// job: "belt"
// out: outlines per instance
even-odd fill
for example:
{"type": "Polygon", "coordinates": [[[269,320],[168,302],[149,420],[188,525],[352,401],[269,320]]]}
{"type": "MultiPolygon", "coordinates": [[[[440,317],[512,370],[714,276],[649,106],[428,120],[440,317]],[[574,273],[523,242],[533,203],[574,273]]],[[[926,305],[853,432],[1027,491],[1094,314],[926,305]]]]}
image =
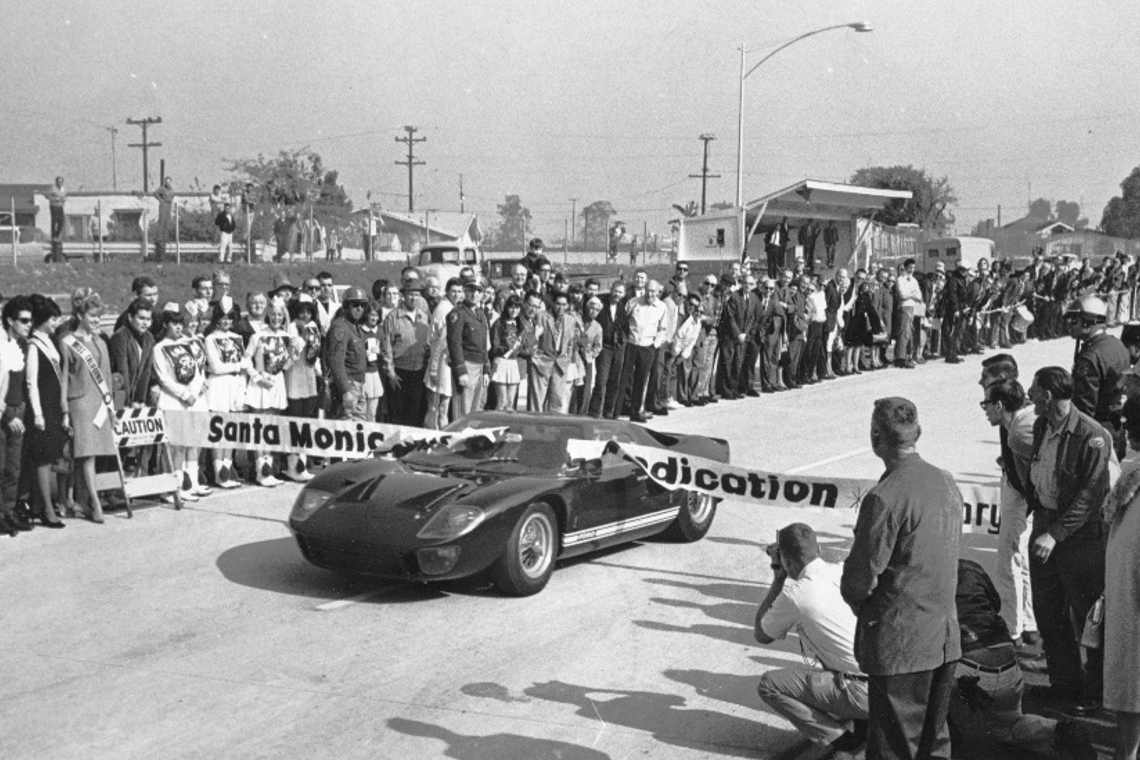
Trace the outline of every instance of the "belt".
{"type": "Polygon", "coordinates": [[[961,661],[969,667],[983,673],[990,674],[1000,674],[1019,666],[1015,655],[1012,660],[999,667],[994,667],[982,665],[963,657],[961,661]]]}

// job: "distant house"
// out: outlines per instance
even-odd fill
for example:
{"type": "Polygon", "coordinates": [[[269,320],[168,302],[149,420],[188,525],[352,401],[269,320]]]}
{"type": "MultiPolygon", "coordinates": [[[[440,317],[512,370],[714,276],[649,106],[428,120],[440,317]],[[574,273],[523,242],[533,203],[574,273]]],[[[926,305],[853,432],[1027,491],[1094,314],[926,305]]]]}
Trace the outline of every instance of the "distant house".
{"type": "MultiPolygon", "coordinates": [[[[16,184],[0,184],[0,237],[5,242],[10,242],[11,231],[13,226],[20,230],[20,243],[33,241],[38,209],[34,195],[38,192],[46,191],[48,184],[32,184],[18,183],[16,184]],[[13,207],[15,212],[14,224],[11,218],[13,207]]],[[[42,206],[47,214],[45,202],[42,206]]]]}
{"type": "Polygon", "coordinates": [[[1011,234],[1015,233],[1033,235],[1043,239],[1054,235],[1073,232],[1075,227],[1055,219],[1044,219],[1040,217],[1026,216],[1008,223],[1000,228],[1003,232],[1011,234]]]}
{"type": "Polygon", "coordinates": [[[373,212],[384,231],[395,236],[399,242],[399,250],[406,252],[415,253],[424,245],[430,242],[457,242],[462,247],[478,246],[482,242],[483,234],[476,214],[456,212],[425,212],[421,214],[405,214],[382,210],[373,212]]]}
{"type": "MultiPolygon", "coordinates": [[[[97,239],[100,229],[104,240],[125,241],[141,241],[144,220],[150,221],[158,218],[159,201],[152,196],[145,196],[140,193],[119,193],[108,191],[70,191],[65,206],[65,225],[63,238],[65,242],[90,242],[97,239]]],[[[175,202],[181,210],[203,210],[209,207],[209,192],[181,191],[175,188],[175,202]]],[[[50,235],[50,217],[47,211],[46,186],[36,186],[34,201],[37,208],[45,211],[35,216],[35,226],[46,240],[50,235]]]]}

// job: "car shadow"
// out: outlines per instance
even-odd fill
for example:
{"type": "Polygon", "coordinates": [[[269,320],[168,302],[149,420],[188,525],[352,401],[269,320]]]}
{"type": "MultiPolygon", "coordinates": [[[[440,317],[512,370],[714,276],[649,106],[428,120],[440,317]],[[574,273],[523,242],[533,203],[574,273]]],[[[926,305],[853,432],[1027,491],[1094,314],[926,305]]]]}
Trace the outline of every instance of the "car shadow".
{"type": "MultiPolygon", "coordinates": [[[[501,593],[484,573],[466,578],[431,583],[393,580],[341,573],[317,567],[305,560],[292,536],[234,546],[220,554],[214,564],[228,581],[260,590],[309,598],[333,600],[374,592],[375,596],[361,599],[360,604],[389,604],[425,602],[451,595],[486,597],[502,597],[501,593]]],[[[620,553],[638,544],[627,544],[587,555],[558,562],[555,572],[620,553]]]]}
{"type": "Polygon", "coordinates": [[[558,681],[533,684],[524,690],[525,695],[538,699],[573,706],[580,717],[651,733],[656,741],[674,746],[703,752],[707,755],[720,755],[732,757],[765,757],[784,750],[799,741],[798,733],[772,727],[760,722],[705,709],[688,708],[684,697],[676,694],[589,687],[558,681]]]}
{"type": "MultiPolygon", "coordinates": [[[[403,718],[392,718],[387,721],[388,728],[408,735],[441,741],[446,744],[443,756],[460,760],[608,760],[610,755],[592,748],[561,741],[535,738],[509,733],[499,733],[483,735],[470,735],[458,733],[434,724],[403,718]]],[[[436,750],[432,750],[419,756],[436,756],[436,750]]]]}

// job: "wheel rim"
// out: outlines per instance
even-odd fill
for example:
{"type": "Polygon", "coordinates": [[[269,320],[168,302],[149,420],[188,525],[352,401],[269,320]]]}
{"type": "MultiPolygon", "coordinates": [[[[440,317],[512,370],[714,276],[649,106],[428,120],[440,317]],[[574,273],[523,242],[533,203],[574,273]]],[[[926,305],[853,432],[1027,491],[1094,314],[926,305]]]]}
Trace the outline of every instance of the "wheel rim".
{"type": "Polygon", "coordinates": [[[537,579],[544,575],[553,560],[553,528],[546,516],[540,513],[536,513],[527,517],[520,529],[519,544],[519,567],[528,578],[537,579]]]}
{"type": "Polygon", "coordinates": [[[687,507],[691,520],[696,523],[702,523],[708,519],[712,511],[714,502],[712,496],[708,494],[700,494],[690,491],[687,495],[687,507]]]}

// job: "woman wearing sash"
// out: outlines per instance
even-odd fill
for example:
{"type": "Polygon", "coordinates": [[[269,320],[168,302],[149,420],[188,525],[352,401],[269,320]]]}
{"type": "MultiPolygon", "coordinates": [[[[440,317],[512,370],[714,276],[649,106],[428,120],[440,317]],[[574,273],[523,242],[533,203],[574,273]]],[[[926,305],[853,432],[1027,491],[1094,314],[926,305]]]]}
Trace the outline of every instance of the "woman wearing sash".
{"type": "MultiPolygon", "coordinates": [[[[295,361],[284,371],[287,401],[286,415],[307,419],[317,419],[319,410],[318,374],[321,370],[320,364],[321,342],[316,304],[305,294],[298,300],[289,303],[289,311],[292,321],[287,329],[295,361]]],[[[313,477],[308,470],[308,463],[305,454],[290,454],[287,458],[286,477],[298,482],[306,482],[313,477]]]]}
{"type": "MultiPolygon", "coordinates": [[[[201,300],[191,300],[185,304],[183,312],[185,323],[185,339],[195,359],[199,375],[205,379],[205,385],[202,394],[203,399],[208,399],[210,376],[207,370],[208,360],[205,347],[204,332],[208,318],[208,303],[201,300]]],[[[202,496],[211,494],[212,490],[203,474],[203,466],[208,467],[203,449],[199,448],[195,461],[189,464],[195,495],[202,496]]]]}
{"type": "MultiPolygon", "coordinates": [[[[246,405],[250,414],[260,414],[282,415],[288,405],[283,371],[294,363],[294,358],[286,328],[288,318],[283,299],[274,298],[265,311],[265,330],[253,334],[246,353],[251,361],[250,378],[246,392],[246,405]]],[[[282,482],[273,475],[273,454],[261,450],[257,453],[256,470],[256,481],[259,486],[274,487],[282,482]]]]}
{"type": "Polygon", "coordinates": [[[63,457],[64,449],[70,433],[70,421],[64,396],[60,355],[51,337],[62,320],[60,308],[54,300],[37,293],[30,295],[28,301],[32,317],[33,332],[29,342],[26,365],[27,398],[28,402],[25,414],[24,473],[34,473],[34,488],[37,504],[36,515],[47,528],[61,528],[65,525],[54,510],[51,497],[51,466],[63,457]]]}
{"type": "MultiPolygon", "coordinates": [[[[204,391],[205,379],[192,349],[183,336],[185,318],[180,311],[164,311],[162,315],[163,336],[155,348],[155,369],[158,391],[158,408],[165,410],[181,410],[206,411],[204,391]]],[[[171,445],[169,449],[175,474],[181,479],[180,495],[183,500],[192,502],[198,500],[196,477],[198,447],[177,446],[171,445]]]]}
{"type": "Polygon", "coordinates": [[[116,456],[116,450],[113,431],[114,413],[110,382],[111,372],[107,344],[98,333],[100,320],[104,307],[101,297],[91,288],[81,287],[72,294],[71,331],[60,339],[63,389],[73,429],[72,454],[73,482],[83,482],[85,503],[84,518],[98,524],[104,523],[102,507],[96,487],[96,456],[116,456]]]}
{"type": "MultiPolygon", "coordinates": [[[[209,381],[206,395],[208,410],[215,412],[230,413],[243,411],[246,388],[246,373],[252,366],[244,354],[242,337],[233,331],[233,327],[240,318],[240,310],[227,295],[212,307],[210,323],[206,333],[205,348],[208,364],[209,381]]],[[[215,482],[219,487],[227,489],[241,487],[233,468],[233,448],[213,450],[213,462],[215,482]]]]}

